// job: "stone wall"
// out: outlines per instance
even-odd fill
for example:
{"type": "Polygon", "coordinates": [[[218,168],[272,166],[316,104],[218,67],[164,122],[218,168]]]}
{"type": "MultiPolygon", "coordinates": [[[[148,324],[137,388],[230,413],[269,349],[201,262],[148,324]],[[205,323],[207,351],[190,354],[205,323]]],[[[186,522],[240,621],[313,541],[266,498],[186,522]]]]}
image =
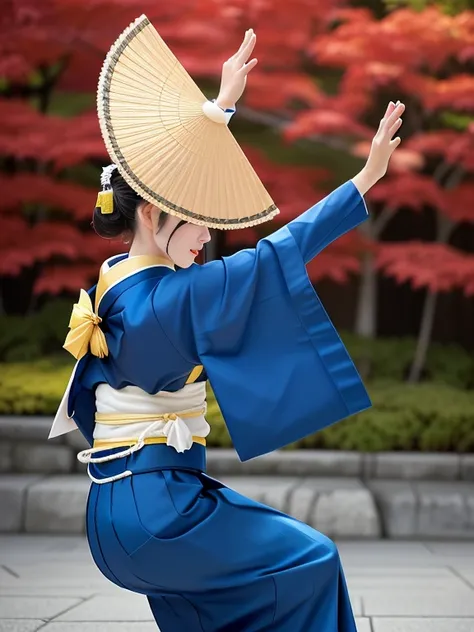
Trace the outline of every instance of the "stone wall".
{"type": "MultiPolygon", "coordinates": [[[[230,475],[249,475],[333,477],[356,477],[364,481],[383,479],[392,479],[404,481],[461,481],[474,482],[474,454],[456,454],[405,452],[365,453],[343,451],[307,450],[288,451],[284,450],[263,456],[242,464],[234,450],[208,448],[208,470],[211,475],[219,476],[230,475]]],[[[51,418],[33,417],[0,417],[0,473],[67,474],[86,471],[84,467],[76,458],[78,452],[89,447],[78,430],[51,440],[47,439],[52,422],[51,418]]]]}
{"type": "MultiPolygon", "coordinates": [[[[402,539],[407,538],[474,539],[474,454],[465,455],[429,453],[359,453],[339,451],[279,451],[242,464],[233,450],[208,449],[208,473],[244,494],[305,521],[330,537],[371,539],[378,538],[402,539]]],[[[55,533],[83,533],[85,508],[90,482],[83,465],[77,461],[76,453],[88,446],[78,431],[47,441],[51,418],[0,417],[0,532],[55,533]]]]}

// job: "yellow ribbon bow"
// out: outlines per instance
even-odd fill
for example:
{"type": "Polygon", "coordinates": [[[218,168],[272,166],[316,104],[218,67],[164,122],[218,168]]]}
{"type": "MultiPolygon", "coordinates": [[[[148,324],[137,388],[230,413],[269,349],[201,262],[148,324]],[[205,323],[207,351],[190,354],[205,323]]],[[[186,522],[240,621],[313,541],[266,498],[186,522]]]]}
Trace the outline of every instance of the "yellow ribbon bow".
{"type": "Polygon", "coordinates": [[[104,333],[100,329],[99,324],[102,320],[99,316],[94,313],[91,300],[87,292],[81,289],[78,303],[74,304],[69,324],[70,331],[67,336],[63,347],[73,355],[78,360],[82,358],[88,351],[90,345],[90,350],[92,354],[101,358],[108,355],[108,349],[104,333]]]}

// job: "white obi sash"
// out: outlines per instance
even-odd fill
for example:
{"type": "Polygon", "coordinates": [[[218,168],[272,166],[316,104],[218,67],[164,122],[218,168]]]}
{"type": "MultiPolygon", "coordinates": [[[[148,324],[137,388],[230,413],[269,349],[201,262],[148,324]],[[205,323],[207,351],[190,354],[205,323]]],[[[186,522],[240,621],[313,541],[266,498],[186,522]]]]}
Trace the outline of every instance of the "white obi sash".
{"type": "Polygon", "coordinates": [[[204,416],[206,409],[206,382],[187,384],[177,392],[162,392],[152,395],[135,386],[128,386],[121,389],[114,389],[107,384],[99,384],[96,390],[96,422],[93,435],[95,443],[101,444],[135,440],[145,432],[147,437],[166,437],[166,443],[180,452],[190,449],[193,443],[193,436],[204,438],[210,433],[210,427],[204,416]],[[146,421],[138,420],[141,415],[147,415],[146,421]],[[126,422],[127,415],[130,415],[130,423],[126,422]],[[134,415],[138,418],[133,422],[134,415]],[[115,420],[114,415],[121,421],[115,420]]]}

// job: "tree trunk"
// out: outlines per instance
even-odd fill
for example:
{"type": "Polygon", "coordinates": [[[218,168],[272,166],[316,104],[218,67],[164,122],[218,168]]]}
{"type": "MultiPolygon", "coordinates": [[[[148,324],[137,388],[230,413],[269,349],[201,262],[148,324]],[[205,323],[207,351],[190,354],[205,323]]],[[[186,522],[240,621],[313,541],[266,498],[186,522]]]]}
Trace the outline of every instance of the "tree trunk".
{"type": "MultiPolygon", "coordinates": [[[[408,383],[414,383],[419,381],[426,363],[427,354],[431,340],[435,316],[438,292],[427,291],[424,303],[416,349],[413,361],[408,378],[408,383]]],[[[452,221],[448,218],[438,213],[437,218],[438,225],[437,232],[436,243],[447,244],[449,240],[453,227],[452,221]]],[[[458,185],[462,179],[464,174],[464,170],[457,166],[445,182],[445,189],[451,189],[458,185]]],[[[450,167],[442,163],[435,174],[435,176],[438,181],[445,176],[450,167]]]]}
{"type": "MultiPolygon", "coordinates": [[[[377,272],[374,265],[374,255],[370,252],[365,252],[361,263],[360,278],[358,300],[356,310],[355,333],[360,336],[369,340],[375,338],[376,334],[377,290],[377,272]]],[[[358,360],[357,367],[362,379],[369,379],[372,369],[372,358],[367,347],[358,360]]]]}
{"type": "Polygon", "coordinates": [[[419,381],[426,362],[426,358],[431,338],[436,308],[438,293],[428,291],[424,302],[418,339],[413,361],[408,378],[408,383],[415,383],[419,381]]]}
{"type": "MultiPolygon", "coordinates": [[[[437,303],[438,292],[427,290],[424,302],[416,348],[414,357],[408,378],[408,383],[415,383],[419,381],[426,363],[427,354],[431,340],[437,303]]],[[[438,235],[435,243],[447,244],[453,226],[450,221],[442,217],[438,217],[438,235]]]]}
{"type": "Polygon", "coordinates": [[[374,258],[372,252],[365,252],[361,264],[359,291],[356,312],[355,329],[355,333],[360,336],[371,339],[375,337],[376,333],[377,286],[377,274],[374,264],[374,258]]]}
{"type": "MultiPolygon", "coordinates": [[[[365,252],[361,264],[360,281],[356,317],[355,331],[357,334],[370,339],[375,338],[377,327],[377,272],[375,266],[374,256],[372,252],[365,252]]],[[[368,240],[379,241],[381,233],[396,211],[393,207],[386,205],[377,218],[369,217],[358,229],[368,240]]]]}
{"type": "MultiPolygon", "coordinates": [[[[355,325],[354,330],[357,335],[367,339],[373,339],[376,335],[377,288],[377,274],[374,263],[374,256],[372,252],[368,251],[363,253],[361,262],[355,325]]],[[[363,379],[369,379],[372,366],[371,354],[367,351],[362,354],[357,363],[357,367],[363,379]]],[[[374,235],[374,220],[370,216],[358,229],[363,235],[369,239],[373,239],[374,235]]]]}

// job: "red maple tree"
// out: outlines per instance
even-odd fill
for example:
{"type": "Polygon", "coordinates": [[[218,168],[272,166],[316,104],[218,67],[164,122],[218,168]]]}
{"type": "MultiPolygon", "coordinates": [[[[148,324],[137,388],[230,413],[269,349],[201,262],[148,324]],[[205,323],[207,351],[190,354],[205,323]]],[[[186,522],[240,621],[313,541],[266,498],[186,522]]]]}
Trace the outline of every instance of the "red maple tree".
{"type": "Polygon", "coordinates": [[[401,283],[410,282],[414,288],[427,289],[417,349],[409,379],[418,381],[424,364],[433,325],[437,293],[460,288],[468,295],[472,293],[472,258],[448,245],[455,227],[464,222],[474,223],[473,189],[468,180],[474,170],[474,126],[469,115],[474,111],[474,78],[469,74],[474,58],[474,12],[465,11],[457,15],[448,15],[436,7],[428,7],[421,12],[407,8],[387,13],[381,20],[366,9],[347,9],[340,12],[340,25],[326,34],[317,36],[309,49],[317,64],[342,70],[338,92],[320,99],[318,106],[296,116],[286,132],[293,138],[331,134],[339,126],[345,135],[361,137],[349,151],[365,157],[369,149],[366,129],[359,123],[373,121],[382,110],[382,97],[398,98],[406,103],[407,109],[402,134],[403,143],[394,156],[389,175],[368,194],[372,209],[371,218],[359,229],[373,246],[362,257],[360,292],[355,331],[373,337],[376,331],[376,275],[379,271],[401,283]],[[435,242],[404,242],[396,244],[384,242],[382,235],[394,215],[403,207],[417,211],[428,208],[436,220],[435,242]]]}
{"type": "MultiPolygon", "coordinates": [[[[0,180],[4,194],[0,202],[0,211],[6,229],[0,238],[3,256],[0,266],[0,275],[13,277],[26,269],[31,272],[32,292],[55,294],[90,284],[101,260],[122,248],[120,243],[101,240],[92,233],[89,224],[96,197],[99,167],[108,160],[100,134],[93,99],[101,64],[111,44],[128,23],[137,17],[135,3],[130,0],[91,0],[86,6],[78,0],[45,0],[39,4],[32,0],[12,0],[0,20],[0,72],[3,82],[0,92],[0,117],[4,123],[0,132],[0,155],[4,159],[0,180]],[[61,116],[55,113],[54,103],[64,100],[68,91],[89,93],[89,107],[73,116],[61,116]],[[84,175],[81,166],[85,163],[94,164],[96,180],[84,175]]],[[[243,27],[253,20],[249,3],[240,2],[220,7],[207,0],[182,0],[172,3],[157,3],[147,0],[140,6],[195,79],[218,80],[222,63],[239,41],[243,27]]],[[[273,186],[285,219],[292,218],[303,206],[311,204],[314,194],[309,180],[317,181],[318,173],[301,170],[285,170],[284,177],[287,187],[282,186],[283,169],[272,171],[262,157],[260,163],[263,179],[273,186]],[[299,194],[288,195],[291,188],[299,194]]],[[[297,41],[281,47],[277,37],[268,30],[262,33],[262,50],[270,59],[279,48],[280,64],[295,63],[299,48],[297,41]]],[[[300,10],[293,26],[295,32],[302,27],[307,9],[317,18],[322,9],[315,11],[309,2],[300,2],[300,10]]],[[[284,21],[285,13],[280,12],[280,21],[284,21]]]]}
{"type": "MultiPolygon", "coordinates": [[[[415,380],[420,373],[432,325],[437,293],[462,288],[466,295],[474,293],[473,257],[448,245],[454,228],[463,222],[474,222],[469,176],[474,170],[474,124],[470,121],[473,109],[474,13],[466,10],[453,16],[432,5],[419,12],[405,7],[376,16],[367,8],[353,8],[341,0],[297,0],[293,2],[240,0],[217,3],[207,0],[177,0],[171,4],[144,0],[140,5],[190,73],[207,89],[217,90],[222,61],[236,48],[245,29],[252,26],[258,34],[258,65],[252,75],[235,124],[236,133],[261,178],[282,211],[278,221],[287,221],[321,198],[361,163],[367,154],[370,139],[389,98],[403,100],[407,105],[401,145],[393,158],[389,175],[367,195],[372,215],[363,226],[332,245],[309,266],[311,277],[345,282],[351,274],[361,274],[355,331],[366,336],[376,335],[377,275],[382,274],[428,291],[420,333],[420,344],[411,377],[415,380]],[[392,243],[383,240],[397,211],[408,208],[416,212],[427,209],[436,217],[437,233],[434,242],[392,243]],[[274,148],[281,157],[294,144],[304,149],[305,167],[276,162],[274,148]],[[273,133],[270,152],[254,148],[269,130],[273,133]]],[[[110,45],[127,24],[138,16],[133,0],[89,0],[86,6],[78,0],[11,0],[0,18],[0,117],[4,123],[0,132],[0,153],[2,164],[0,212],[3,225],[1,275],[15,275],[26,269],[31,271],[33,292],[53,294],[87,285],[95,276],[98,262],[122,246],[95,238],[89,225],[97,189],[99,166],[107,161],[93,105],[99,69],[110,45]],[[68,117],[56,113],[68,92],[88,94],[87,107],[68,117]]],[[[231,245],[244,236],[230,233],[225,236],[231,245]]],[[[262,232],[246,231],[245,238],[254,241],[262,232]]]]}

